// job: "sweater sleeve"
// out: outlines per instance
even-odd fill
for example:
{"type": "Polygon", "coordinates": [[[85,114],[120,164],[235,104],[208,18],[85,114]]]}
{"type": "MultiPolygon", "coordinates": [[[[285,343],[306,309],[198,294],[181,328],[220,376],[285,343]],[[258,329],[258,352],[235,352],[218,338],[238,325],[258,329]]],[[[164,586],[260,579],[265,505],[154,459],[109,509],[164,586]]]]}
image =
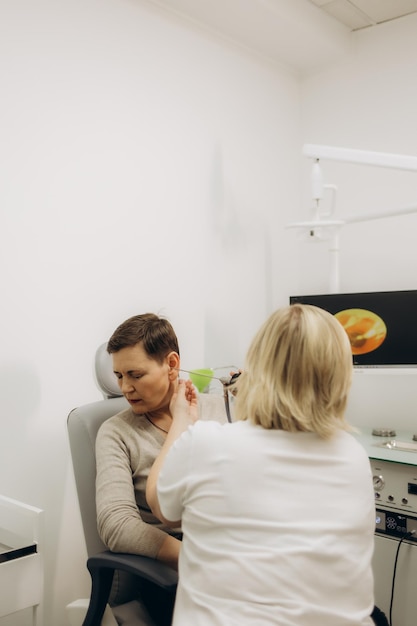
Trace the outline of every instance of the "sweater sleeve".
{"type": "Polygon", "coordinates": [[[135,470],[131,465],[131,453],[128,443],[111,418],[101,426],[96,441],[96,463],[97,467],[96,484],[96,500],[98,532],[103,542],[111,551],[138,554],[155,558],[166,536],[166,532],[157,526],[158,520],[154,519],[154,523],[145,522],[142,517],[136,501],[134,484],[132,476],[135,470]]]}

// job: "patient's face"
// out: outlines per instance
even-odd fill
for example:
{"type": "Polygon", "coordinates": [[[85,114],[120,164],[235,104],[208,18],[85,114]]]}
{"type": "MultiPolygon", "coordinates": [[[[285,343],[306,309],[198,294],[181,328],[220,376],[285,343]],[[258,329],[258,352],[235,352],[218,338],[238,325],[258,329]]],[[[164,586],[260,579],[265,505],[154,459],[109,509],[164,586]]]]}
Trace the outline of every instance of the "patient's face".
{"type": "Polygon", "coordinates": [[[169,365],[168,358],[161,364],[149,357],[144,350],[141,343],[134,346],[124,348],[112,355],[114,372],[118,380],[120,389],[136,415],[160,410],[168,407],[173,390],[170,374],[172,369],[169,365]]]}

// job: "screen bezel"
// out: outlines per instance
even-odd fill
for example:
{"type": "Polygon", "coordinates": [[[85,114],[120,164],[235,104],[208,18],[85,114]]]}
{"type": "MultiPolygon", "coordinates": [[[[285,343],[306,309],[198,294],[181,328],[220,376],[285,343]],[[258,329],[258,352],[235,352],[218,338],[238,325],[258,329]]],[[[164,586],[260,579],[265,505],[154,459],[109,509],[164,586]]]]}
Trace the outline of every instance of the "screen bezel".
{"type": "Polygon", "coordinates": [[[373,311],[383,319],[387,326],[387,337],[381,346],[372,352],[362,355],[352,355],[354,367],[359,369],[364,368],[417,368],[417,290],[400,290],[394,291],[360,292],[324,294],[317,294],[290,296],[290,304],[298,303],[315,305],[333,314],[345,309],[360,308],[373,311]]]}

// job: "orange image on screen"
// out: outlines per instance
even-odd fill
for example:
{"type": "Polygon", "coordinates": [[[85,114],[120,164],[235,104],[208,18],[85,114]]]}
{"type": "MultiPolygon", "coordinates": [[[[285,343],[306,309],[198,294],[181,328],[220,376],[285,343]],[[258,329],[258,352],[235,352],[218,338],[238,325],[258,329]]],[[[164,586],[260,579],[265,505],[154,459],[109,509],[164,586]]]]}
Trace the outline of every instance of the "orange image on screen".
{"type": "Polygon", "coordinates": [[[346,309],[335,314],[336,319],[342,324],[348,335],[351,345],[353,355],[365,354],[376,350],[385,340],[387,333],[387,329],[385,324],[381,317],[368,310],[362,309],[346,309]]]}

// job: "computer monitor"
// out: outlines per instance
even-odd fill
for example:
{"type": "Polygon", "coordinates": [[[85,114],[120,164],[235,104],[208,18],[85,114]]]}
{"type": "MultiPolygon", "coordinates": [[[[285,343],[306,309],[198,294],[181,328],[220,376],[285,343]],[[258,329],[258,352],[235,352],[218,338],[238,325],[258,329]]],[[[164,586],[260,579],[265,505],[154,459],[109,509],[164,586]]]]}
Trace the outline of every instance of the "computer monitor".
{"type": "Polygon", "coordinates": [[[290,304],[299,303],[317,306],[333,314],[340,322],[348,334],[352,348],[353,363],[355,367],[417,367],[417,290],[394,291],[290,296],[290,304]]]}

